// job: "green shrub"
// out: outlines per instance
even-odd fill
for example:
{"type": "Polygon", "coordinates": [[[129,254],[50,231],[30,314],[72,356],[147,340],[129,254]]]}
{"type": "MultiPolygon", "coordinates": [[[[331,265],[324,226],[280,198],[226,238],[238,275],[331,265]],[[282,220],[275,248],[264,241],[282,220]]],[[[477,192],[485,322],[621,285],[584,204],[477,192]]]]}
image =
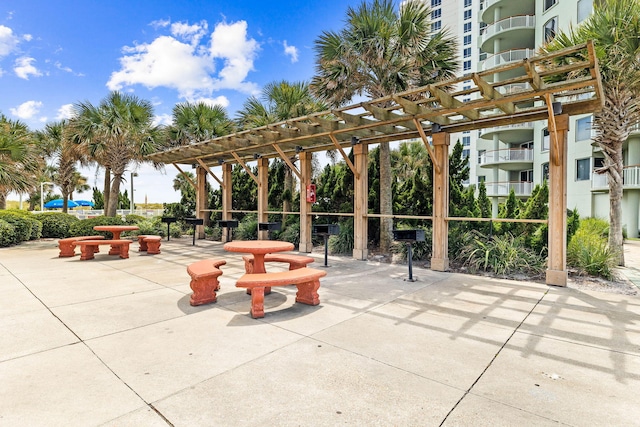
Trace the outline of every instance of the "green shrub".
{"type": "Polygon", "coordinates": [[[79,236],[102,235],[109,239],[113,234],[109,232],[98,232],[93,229],[94,226],[103,225],[124,225],[124,223],[120,217],[114,217],[98,216],[96,217],[77,221],[69,227],[69,236],[79,236]]]}
{"type": "Polygon", "coordinates": [[[533,276],[539,276],[544,272],[545,264],[545,259],[525,246],[524,242],[507,233],[501,236],[486,236],[474,230],[465,235],[465,244],[456,258],[460,262],[472,272],[481,271],[491,271],[499,276],[507,276],[518,273],[533,276]]]}
{"type": "Polygon", "coordinates": [[[258,234],[258,225],[257,216],[253,214],[249,214],[244,217],[240,222],[235,234],[239,240],[257,240],[258,234]]]}
{"type": "Polygon", "coordinates": [[[45,212],[47,213],[34,214],[33,217],[42,223],[42,238],[61,238],[70,237],[69,230],[71,225],[80,221],[78,218],[72,215],[60,212],[45,212]]]}
{"type": "Polygon", "coordinates": [[[0,247],[5,247],[13,245],[18,243],[16,239],[15,227],[7,221],[0,219],[0,247]]]}
{"type": "MultiPolygon", "coordinates": [[[[417,227],[420,229],[424,229],[425,233],[425,241],[412,243],[412,260],[421,260],[425,259],[431,255],[432,249],[432,234],[431,229],[417,227]]],[[[408,253],[407,244],[404,242],[397,242],[393,247],[393,252],[399,254],[401,259],[406,261],[408,258],[408,253]]],[[[406,227],[399,225],[398,229],[415,229],[415,227],[406,227]]]]}
{"type": "Polygon", "coordinates": [[[0,211],[0,218],[14,226],[15,231],[15,235],[14,239],[16,244],[21,242],[30,240],[32,232],[32,223],[27,219],[25,215],[18,214],[8,211],[2,210],[4,211],[0,211]]]}
{"type": "Polygon", "coordinates": [[[143,216],[134,214],[130,214],[125,216],[125,223],[128,225],[137,225],[142,222],[147,220],[148,219],[143,216]]]}
{"type": "Polygon", "coordinates": [[[4,215],[9,214],[13,214],[18,216],[24,219],[29,224],[31,228],[31,232],[27,240],[34,240],[39,239],[42,235],[42,230],[43,226],[41,222],[37,220],[31,212],[23,210],[17,209],[10,209],[6,210],[0,211],[0,219],[4,213],[4,215]]]}
{"type": "Polygon", "coordinates": [[[581,221],[580,226],[569,243],[567,250],[567,262],[571,267],[575,268],[582,274],[586,274],[609,279],[614,278],[614,270],[617,258],[616,253],[609,248],[607,240],[608,238],[608,223],[603,220],[595,218],[588,218],[581,221]]]}
{"type": "Polygon", "coordinates": [[[284,230],[279,233],[278,238],[280,240],[288,242],[293,243],[296,247],[299,246],[300,240],[300,225],[299,221],[294,223],[290,223],[286,225],[284,230]]]}
{"type": "Polygon", "coordinates": [[[328,244],[331,252],[337,254],[350,254],[353,252],[354,244],[354,230],[353,219],[349,218],[340,222],[340,233],[337,235],[330,236],[328,244]]]}
{"type": "Polygon", "coordinates": [[[219,241],[221,241],[222,237],[222,228],[218,226],[217,225],[217,221],[214,226],[205,227],[205,235],[209,236],[212,240],[219,241]]]}

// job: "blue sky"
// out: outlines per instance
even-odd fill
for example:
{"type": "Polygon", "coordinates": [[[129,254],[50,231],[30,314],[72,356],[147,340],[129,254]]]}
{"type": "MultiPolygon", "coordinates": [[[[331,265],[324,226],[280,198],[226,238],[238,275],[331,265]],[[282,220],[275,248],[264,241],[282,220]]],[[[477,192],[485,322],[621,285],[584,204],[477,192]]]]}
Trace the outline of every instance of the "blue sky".
{"type": "MultiPolygon", "coordinates": [[[[361,0],[283,1],[221,0],[1,0],[0,5],[0,112],[11,118],[23,121],[33,130],[41,129],[46,123],[69,117],[72,104],[87,101],[97,105],[112,89],[129,92],[154,103],[157,123],[169,123],[173,106],[179,102],[204,100],[225,106],[233,118],[248,96],[258,93],[266,83],[277,80],[308,81],[314,73],[314,42],[323,31],[342,29],[348,6],[357,6],[361,0]]],[[[163,173],[142,165],[137,171],[135,201],[141,202],[147,197],[149,202],[178,201],[179,195],[171,190],[171,183],[178,171],[169,165],[163,173]]],[[[90,184],[101,188],[101,176],[93,169],[83,171],[90,184]]],[[[75,198],[87,198],[86,193],[75,198]]]]}

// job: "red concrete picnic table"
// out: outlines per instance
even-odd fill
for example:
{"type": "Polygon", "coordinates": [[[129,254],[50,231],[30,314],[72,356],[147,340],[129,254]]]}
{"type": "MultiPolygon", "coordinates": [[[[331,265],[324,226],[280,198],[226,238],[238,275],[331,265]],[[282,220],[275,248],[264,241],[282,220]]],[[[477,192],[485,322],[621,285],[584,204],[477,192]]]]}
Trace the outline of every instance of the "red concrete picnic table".
{"type": "Polygon", "coordinates": [[[225,243],[224,248],[227,251],[232,252],[249,253],[253,254],[254,260],[254,268],[253,273],[265,273],[266,271],[264,261],[265,255],[270,253],[279,252],[290,251],[294,249],[294,245],[291,243],[282,241],[266,240],[253,240],[251,241],[236,241],[225,243]]]}
{"type": "MultiPolygon", "coordinates": [[[[99,231],[106,231],[112,233],[112,240],[119,240],[121,232],[128,231],[139,230],[139,226],[129,225],[97,225],[99,226],[94,226],[94,230],[99,231]]],[[[111,255],[120,255],[120,250],[119,246],[111,246],[109,253],[111,255]]]]}

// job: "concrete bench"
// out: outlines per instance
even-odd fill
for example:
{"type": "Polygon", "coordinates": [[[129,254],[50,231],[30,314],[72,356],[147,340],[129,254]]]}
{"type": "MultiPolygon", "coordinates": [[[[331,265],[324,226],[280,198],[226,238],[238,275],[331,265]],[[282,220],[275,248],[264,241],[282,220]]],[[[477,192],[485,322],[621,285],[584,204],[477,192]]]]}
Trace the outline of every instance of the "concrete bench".
{"type": "Polygon", "coordinates": [[[82,240],[98,240],[106,238],[101,235],[96,235],[94,236],[77,236],[65,238],[59,240],[59,257],[71,257],[75,256],[75,247],[73,244],[74,242],[82,240]]]}
{"type": "Polygon", "coordinates": [[[190,300],[190,305],[194,306],[216,302],[217,298],[216,292],[220,287],[218,277],[223,274],[219,267],[226,264],[225,260],[207,259],[190,264],[186,269],[191,278],[190,286],[193,291],[190,300]]]}
{"type": "MultiPolygon", "coordinates": [[[[289,263],[289,270],[293,270],[306,267],[309,264],[315,261],[315,259],[309,256],[287,254],[285,253],[270,253],[265,255],[264,260],[266,262],[276,262],[289,263]]],[[[245,270],[247,274],[252,274],[254,270],[254,258],[252,254],[242,256],[245,263],[245,270]]]]}
{"type": "Polygon", "coordinates": [[[81,250],[81,260],[87,260],[94,259],[94,254],[98,252],[99,245],[110,245],[111,247],[109,254],[112,255],[119,255],[120,258],[125,259],[129,258],[129,245],[133,242],[130,240],[81,240],[71,243],[75,246],[80,246],[81,250]]]}
{"type": "Polygon", "coordinates": [[[320,277],[326,276],[326,271],[306,267],[282,272],[250,274],[245,274],[236,282],[236,287],[251,289],[251,308],[250,313],[253,318],[260,318],[264,317],[264,301],[265,289],[275,286],[279,286],[296,285],[298,290],[296,296],[296,302],[311,305],[317,305],[320,303],[319,296],[317,292],[320,286],[320,277]]]}
{"type": "Polygon", "coordinates": [[[139,252],[146,252],[149,254],[160,254],[161,238],[160,236],[152,235],[138,235],[137,237],[139,245],[139,252]]]}

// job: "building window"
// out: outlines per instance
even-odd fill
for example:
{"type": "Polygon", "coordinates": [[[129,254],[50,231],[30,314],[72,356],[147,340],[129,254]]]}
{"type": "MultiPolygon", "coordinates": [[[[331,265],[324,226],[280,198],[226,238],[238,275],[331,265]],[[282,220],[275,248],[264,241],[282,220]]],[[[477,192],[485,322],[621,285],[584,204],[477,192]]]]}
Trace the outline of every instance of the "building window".
{"type": "Polygon", "coordinates": [[[548,42],[554,39],[556,35],[557,31],[558,23],[558,17],[553,17],[546,22],[544,26],[544,42],[548,42]]]}
{"type": "Polygon", "coordinates": [[[464,13],[464,20],[466,20],[471,19],[472,15],[472,11],[470,10],[465,10],[464,13]]]}
{"type": "Polygon", "coordinates": [[[591,139],[592,120],[591,116],[576,120],[576,141],[582,141],[591,139]]]}
{"type": "Polygon", "coordinates": [[[431,7],[433,8],[441,5],[441,0],[431,0],[431,7]]]}
{"type": "Polygon", "coordinates": [[[548,162],[541,164],[542,168],[542,180],[544,181],[548,181],[549,179],[549,164],[548,162]]]}
{"type": "Polygon", "coordinates": [[[590,179],[590,158],[583,159],[576,159],[576,181],[582,181],[590,179]]]}
{"type": "Polygon", "coordinates": [[[472,23],[470,22],[466,22],[468,23],[464,23],[464,33],[467,33],[472,31],[472,23]]]}
{"type": "Polygon", "coordinates": [[[486,176],[484,175],[480,176],[478,176],[478,182],[481,183],[486,182],[486,176]]]}
{"type": "Polygon", "coordinates": [[[431,18],[434,20],[439,19],[441,16],[441,9],[438,8],[438,9],[433,10],[431,14],[431,18]]]}
{"type": "Polygon", "coordinates": [[[550,147],[550,134],[548,128],[544,128],[546,129],[543,129],[542,146],[542,150],[540,151],[549,151],[550,147]]]}
{"type": "Polygon", "coordinates": [[[559,0],[544,0],[544,11],[548,10],[550,8],[555,5],[558,1],[559,0]]]}
{"type": "Polygon", "coordinates": [[[486,150],[478,150],[478,164],[481,164],[484,156],[485,156],[486,152],[486,150]]]}
{"type": "Polygon", "coordinates": [[[577,22],[579,23],[588,17],[592,13],[593,9],[593,0],[578,0],[577,7],[577,22]]]}
{"type": "Polygon", "coordinates": [[[463,149],[462,154],[462,159],[466,159],[468,160],[470,156],[470,149],[463,149]]]}
{"type": "Polygon", "coordinates": [[[432,31],[439,31],[441,28],[441,21],[437,21],[433,23],[432,24],[432,31]]]}
{"type": "Polygon", "coordinates": [[[520,171],[520,181],[523,182],[533,182],[533,170],[527,170],[523,171],[520,171]]]}
{"type": "Polygon", "coordinates": [[[471,68],[471,61],[464,61],[463,66],[463,71],[469,71],[471,68]]]}
{"type": "Polygon", "coordinates": [[[464,7],[470,7],[472,4],[472,0],[464,0],[464,7]]]}
{"type": "Polygon", "coordinates": [[[463,136],[462,138],[462,142],[463,146],[470,146],[470,142],[471,138],[470,136],[463,136]]]}
{"type": "Polygon", "coordinates": [[[597,170],[603,168],[604,166],[604,158],[593,158],[593,170],[597,170]]]}
{"type": "Polygon", "coordinates": [[[471,35],[465,35],[464,38],[464,45],[467,46],[471,44],[472,40],[471,35]]]}
{"type": "Polygon", "coordinates": [[[467,58],[471,56],[471,51],[473,50],[469,47],[470,48],[466,48],[463,50],[463,54],[464,58],[467,58]]]}

